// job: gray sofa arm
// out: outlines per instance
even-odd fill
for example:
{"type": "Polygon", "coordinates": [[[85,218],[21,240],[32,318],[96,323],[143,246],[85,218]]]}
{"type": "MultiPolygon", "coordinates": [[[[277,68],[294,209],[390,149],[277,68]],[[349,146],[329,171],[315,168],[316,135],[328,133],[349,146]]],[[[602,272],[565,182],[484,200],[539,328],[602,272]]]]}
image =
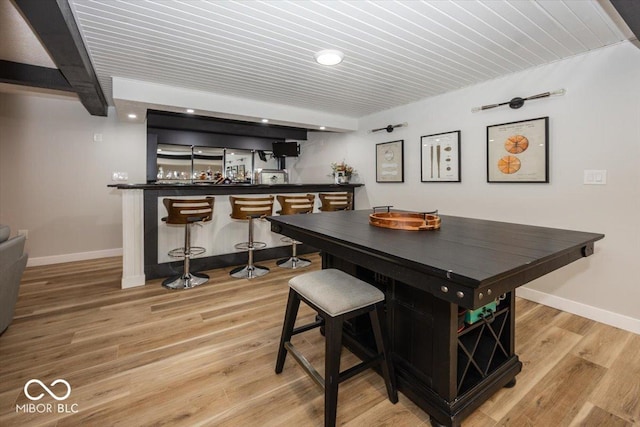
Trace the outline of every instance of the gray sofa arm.
{"type": "Polygon", "coordinates": [[[13,319],[21,278],[27,263],[28,255],[24,253],[25,237],[21,235],[0,243],[0,333],[4,332],[13,319]]]}

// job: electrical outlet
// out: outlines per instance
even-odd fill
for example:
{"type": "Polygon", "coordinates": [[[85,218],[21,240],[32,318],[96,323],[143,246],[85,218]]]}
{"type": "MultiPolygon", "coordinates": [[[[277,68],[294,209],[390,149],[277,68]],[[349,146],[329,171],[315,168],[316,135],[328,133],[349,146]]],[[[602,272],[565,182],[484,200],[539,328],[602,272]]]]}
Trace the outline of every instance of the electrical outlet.
{"type": "Polygon", "coordinates": [[[26,229],[19,229],[17,232],[18,235],[24,235],[27,240],[28,238],[28,230],[26,229]]]}
{"type": "Polygon", "coordinates": [[[607,170],[584,170],[584,184],[589,185],[606,185],[607,175],[607,170]]]}

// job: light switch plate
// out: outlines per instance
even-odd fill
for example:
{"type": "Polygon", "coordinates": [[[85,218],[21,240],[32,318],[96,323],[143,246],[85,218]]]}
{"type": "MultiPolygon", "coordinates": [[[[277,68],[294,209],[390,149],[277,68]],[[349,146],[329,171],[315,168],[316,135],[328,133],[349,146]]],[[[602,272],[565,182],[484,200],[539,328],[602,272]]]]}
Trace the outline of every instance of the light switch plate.
{"type": "Polygon", "coordinates": [[[607,178],[607,170],[584,170],[584,185],[605,185],[607,178]]]}

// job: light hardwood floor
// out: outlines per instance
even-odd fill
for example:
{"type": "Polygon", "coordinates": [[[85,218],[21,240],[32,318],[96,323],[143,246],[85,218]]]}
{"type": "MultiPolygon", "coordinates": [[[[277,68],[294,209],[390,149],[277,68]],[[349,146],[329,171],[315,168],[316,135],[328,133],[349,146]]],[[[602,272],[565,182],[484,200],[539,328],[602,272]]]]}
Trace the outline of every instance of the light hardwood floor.
{"type": "MultiPolygon", "coordinates": [[[[160,280],[149,281],[145,287],[120,290],[120,257],[30,268],[24,274],[14,322],[0,338],[0,426],[131,426],[154,425],[187,426],[322,426],[323,394],[289,357],[282,375],[274,375],[275,358],[288,289],[287,281],[294,273],[267,262],[273,273],[251,281],[228,278],[228,269],[212,270],[210,283],[188,291],[170,291],[160,287],[160,280]],[[71,396],[59,403],[46,393],[38,407],[43,413],[28,413],[24,385],[31,379],[38,379],[49,386],[54,379],[65,379],[71,386],[71,396]]],[[[621,426],[640,425],[640,336],[518,298],[517,303],[516,351],[524,365],[515,388],[501,390],[465,421],[463,426],[621,426]]],[[[402,394],[399,403],[393,406],[386,398],[382,379],[371,371],[340,385],[337,423],[348,426],[429,426],[429,417],[402,394]]],[[[324,342],[316,329],[295,337],[294,342],[322,372],[324,342]]],[[[343,353],[343,367],[356,360],[346,349],[343,353]]],[[[45,391],[35,383],[27,389],[33,396],[45,391]]],[[[67,389],[60,384],[50,388],[60,397],[67,389]]],[[[320,258],[314,254],[311,270],[320,267],[320,258]]],[[[303,321],[313,317],[309,309],[301,311],[303,321]]]]}

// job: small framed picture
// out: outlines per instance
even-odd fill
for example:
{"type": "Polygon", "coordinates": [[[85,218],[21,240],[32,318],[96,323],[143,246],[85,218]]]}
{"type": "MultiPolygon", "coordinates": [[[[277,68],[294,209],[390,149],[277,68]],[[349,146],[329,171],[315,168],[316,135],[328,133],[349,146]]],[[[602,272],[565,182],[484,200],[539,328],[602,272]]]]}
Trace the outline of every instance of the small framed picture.
{"type": "Polygon", "coordinates": [[[548,116],[534,119],[487,126],[487,182],[524,183],[549,183],[548,134],[548,116]]]}
{"type": "Polygon", "coordinates": [[[376,182],[383,183],[387,182],[396,183],[404,182],[403,140],[389,142],[376,144],[376,182]]]}
{"type": "Polygon", "coordinates": [[[462,131],[452,131],[443,133],[421,136],[421,182],[461,182],[460,136],[462,131]]]}

